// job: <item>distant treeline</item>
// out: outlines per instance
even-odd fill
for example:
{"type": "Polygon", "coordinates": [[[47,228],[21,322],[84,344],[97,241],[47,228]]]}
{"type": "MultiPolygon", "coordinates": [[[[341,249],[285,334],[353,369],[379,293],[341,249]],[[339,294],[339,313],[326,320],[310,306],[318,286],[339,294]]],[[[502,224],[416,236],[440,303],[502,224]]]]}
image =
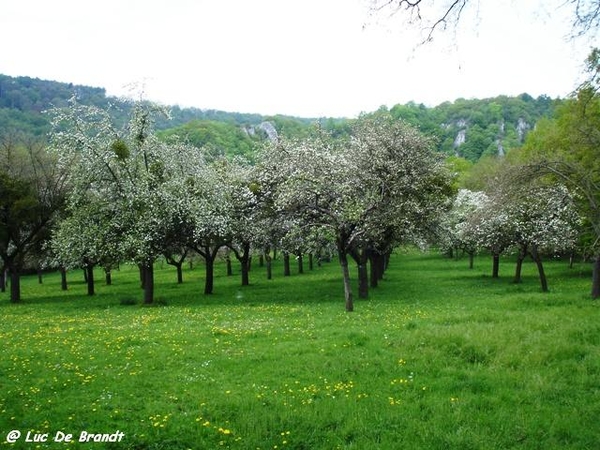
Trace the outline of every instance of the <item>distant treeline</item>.
{"type": "MultiPolygon", "coordinates": [[[[481,156],[502,154],[510,149],[521,145],[527,133],[541,117],[550,116],[559,100],[543,96],[534,98],[527,94],[522,94],[516,97],[501,96],[487,99],[461,99],[431,107],[412,102],[404,105],[397,104],[388,110],[393,116],[418,126],[424,133],[435,137],[438,149],[446,154],[460,156],[472,161],[478,160],[481,156]]],[[[260,125],[269,122],[279,135],[304,136],[316,121],[335,134],[342,134],[346,132],[351,119],[335,118],[304,118],[279,115],[269,116],[255,114],[170,106],[170,119],[160,119],[156,124],[157,129],[162,131],[164,136],[175,134],[188,138],[192,144],[209,146],[213,154],[250,155],[256,143],[268,137],[260,125]]],[[[0,74],[0,135],[15,132],[31,136],[44,137],[49,130],[48,118],[42,112],[50,108],[65,106],[74,95],[81,104],[96,106],[105,109],[112,104],[116,122],[124,121],[129,113],[130,104],[123,99],[107,96],[104,88],[85,86],[26,77],[12,77],[0,74]]]]}

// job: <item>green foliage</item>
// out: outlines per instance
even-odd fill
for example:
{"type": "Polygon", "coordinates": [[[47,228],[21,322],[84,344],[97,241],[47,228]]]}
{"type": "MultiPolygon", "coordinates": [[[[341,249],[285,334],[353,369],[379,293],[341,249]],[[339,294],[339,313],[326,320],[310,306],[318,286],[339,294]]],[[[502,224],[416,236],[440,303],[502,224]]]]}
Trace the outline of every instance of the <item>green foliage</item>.
{"type": "MultiPolygon", "coordinates": [[[[475,162],[483,155],[494,155],[521,146],[525,136],[541,118],[550,116],[559,101],[542,96],[535,99],[526,93],[516,97],[501,96],[489,99],[471,100],[459,99],[432,107],[412,102],[404,105],[395,105],[388,111],[392,117],[403,120],[417,127],[425,134],[436,138],[438,150],[447,154],[460,156],[475,162]],[[465,135],[465,143],[456,147],[457,135],[463,131],[465,135]]],[[[261,123],[268,121],[274,126],[280,136],[304,138],[310,134],[311,125],[316,122],[335,137],[349,136],[353,120],[338,118],[309,119],[278,115],[265,117],[259,114],[250,114],[174,106],[170,110],[170,117],[158,117],[155,123],[156,130],[166,130],[164,136],[175,135],[188,136],[193,144],[205,146],[213,156],[252,155],[255,142],[266,137],[259,129],[261,123]]],[[[74,95],[81,104],[110,110],[116,123],[125,124],[130,114],[131,103],[112,97],[107,97],[104,89],[47,81],[25,77],[10,77],[0,74],[0,129],[17,129],[32,135],[43,136],[49,131],[48,118],[41,112],[54,107],[64,107],[74,95]]]]}
{"type": "Polygon", "coordinates": [[[473,166],[472,162],[464,158],[457,156],[450,156],[446,158],[446,164],[450,171],[453,176],[452,188],[456,191],[461,187],[464,187],[467,182],[470,172],[473,166]]]}
{"type": "Polygon", "coordinates": [[[531,133],[520,155],[522,160],[526,161],[535,169],[537,174],[565,184],[576,193],[581,215],[584,219],[586,232],[582,242],[586,242],[586,252],[597,255],[600,251],[600,136],[600,97],[592,87],[586,86],[577,93],[577,97],[563,103],[557,110],[555,118],[541,121],[535,131],[531,133]]]}
{"type": "MultiPolygon", "coordinates": [[[[532,264],[526,264],[523,285],[488,278],[487,258],[476,259],[476,269],[469,271],[464,261],[411,253],[393,256],[386,280],[352,316],[340,312],[337,300],[339,268],[327,263],[314,272],[266,280],[264,269],[254,265],[255,285],[241,290],[233,277],[226,277],[224,264],[217,265],[219,294],[198,296],[202,269],[186,270],[184,284],[177,285],[172,268],[157,269],[156,283],[168,306],[157,308],[133,307],[128,299],[138,297],[139,283],[137,267],[121,266],[111,286],[99,286],[96,298],[86,299],[80,272],[70,273],[70,291],[61,292],[56,275],[48,275],[41,286],[34,277],[23,280],[29,298],[18,308],[11,307],[0,293],[5,358],[0,359],[3,387],[0,393],[0,430],[74,433],[76,440],[82,431],[125,434],[119,444],[87,444],[99,448],[144,449],[228,448],[233,449],[386,449],[509,448],[535,449],[594,448],[600,440],[597,418],[600,412],[595,394],[600,373],[600,332],[596,306],[579,293],[587,282],[589,266],[578,263],[572,271],[562,260],[548,265],[549,276],[557,280],[551,293],[539,293],[532,264]]],[[[12,448],[28,448],[21,440],[12,448]]],[[[274,273],[282,273],[279,259],[274,273]]]]}
{"type": "Polygon", "coordinates": [[[121,139],[116,139],[111,145],[111,149],[115,154],[119,160],[123,161],[127,159],[130,155],[130,152],[128,147],[125,141],[121,139]]]}
{"type": "Polygon", "coordinates": [[[230,157],[237,156],[248,156],[252,154],[254,147],[259,140],[259,137],[252,137],[238,126],[234,124],[209,120],[194,120],[180,126],[168,129],[158,134],[161,138],[166,139],[170,137],[177,136],[184,139],[192,145],[197,147],[206,149],[208,155],[215,159],[224,156],[230,157]]]}

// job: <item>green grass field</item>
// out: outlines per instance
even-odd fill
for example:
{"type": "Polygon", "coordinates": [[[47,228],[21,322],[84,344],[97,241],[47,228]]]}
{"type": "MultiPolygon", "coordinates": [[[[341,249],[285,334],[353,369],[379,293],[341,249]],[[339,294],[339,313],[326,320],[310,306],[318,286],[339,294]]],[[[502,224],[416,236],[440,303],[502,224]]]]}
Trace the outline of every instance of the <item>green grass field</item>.
{"type": "Polygon", "coordinates": [[[23,305],[9,304],[9,293],[0,294],[2,356],[0,360],[0,448],[247,449],[596,449],[600,444],[600,304],[589,299],[590,267],[583,263],[570,270],[564,261],[546,265],[551,292],[541,294],[532,262],[525,266],[523,284],[511,284],[513,263],[502,261],[500,281],[492,279],[489,258],[477,259],[474,271],[467,268],[467,260],[447,260],[438,255],[406,252],[394,256],[384,282],[365,300],[356,300],[354,313],[344,312],[341,272],[335,262],[302,274],[284,278],[278,265],[273,280],[266,280],[264,268],[253,267],[249,287],[241,288],[239,276],[224,277],[224,267],[217,267],[214,296],[203,296],[203,267],[185,271],[183,285],[177,285],[173,267],[156,270],[157,306],[142,308],[137,269],[123,267],[113,275],[113,286],[104,286],[99,272],[95,298],[86,297],[81,272],[70,273],[70,291],[61,292],[58,275],[47,275],[42,286],[35,277],[23,278],[23,305]],[[78,442],[83,432],[104,434],[115,442],[78,442]],[[14,445],[5,441],[13,429],[22,434],[14,445]]]}

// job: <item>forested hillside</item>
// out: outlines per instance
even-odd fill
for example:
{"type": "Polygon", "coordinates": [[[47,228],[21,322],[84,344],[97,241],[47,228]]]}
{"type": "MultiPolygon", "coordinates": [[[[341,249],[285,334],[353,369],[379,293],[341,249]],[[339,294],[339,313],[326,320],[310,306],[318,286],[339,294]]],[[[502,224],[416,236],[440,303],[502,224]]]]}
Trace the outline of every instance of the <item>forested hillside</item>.
{"type": "MultiPolygon", "coordinates": [[[[521,145],[528,131],[532,130],[540,117],[549,116],[559,101],[545,96],[534,98],[526,93],[516,97],[500,96],[488,99],[461,99],[431,107],[412,102],[404,105],[395,105],[389,111],[393,117],[403,119],[417,126],[425,133],[436,137],[438,149],[446,154],[461,156],[474,162],[484,155],[502,155],[510,149],[521,145]]],[[[162,119],[155,125],[164,137],[174,134],[185,137],[194,145],[207,145],[213,155],[249,155],[253,150],[255,143],[265,139],[272,139],[278,135],[305,136],[316,119],[231,112],[172,106],[170,119],[162,119]]],[[[43,111],[55,106],[64,106],[73,95],[83,104],[105,108],[112,104],[116,120],[120,121],[127,117],[130,105],[121,99],[107,96],[105,89],[43,80],[27,77],[11,77],[0,74],[0,134],[16,131],[30,135],[42,137],[49,131],[48,120],[43,111]]],[[[339,135],[347,131],[350,119],[320,118],[321,126],[339,135]]]]}
{"type": "Polygon", "coordinates": [[[554,100],[542,95],[535,99],[526,93],[516,97],[500,96],[488,99],[459,99],[451,103],[447,102],[430,109],[414,103],[394,106],[389,112],[395,117],[404,119],[417,126],[425,133],[437,136],[439,150],[445,153],[462,157],[474,161],[485,155],[504,155],[509,149],[521,146],[526,135],[535,125],[541,117],[549,117],[560,100],[554,100]]]}

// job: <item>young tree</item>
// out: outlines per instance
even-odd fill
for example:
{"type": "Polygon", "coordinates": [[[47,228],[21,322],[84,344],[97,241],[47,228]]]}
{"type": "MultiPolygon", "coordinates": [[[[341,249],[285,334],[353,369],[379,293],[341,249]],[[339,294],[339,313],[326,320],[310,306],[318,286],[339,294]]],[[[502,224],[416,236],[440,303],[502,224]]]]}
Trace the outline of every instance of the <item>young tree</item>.
{"type": "Polygon", "coordinates": [[[203,166],[199,163],[190,168],[193,173],[184,187],[188,211],[188,220],[191,232],[187,237],[189,246],[205,259],[205,279],[204,294],[212,294],[214,289],[214,264],[220,249],[226,245],[230,230],[230,208],[226,194],[226,186],[218,168],[220,163],[216,162],[203,166]]]}
{"type": "Polygon", "coordinates": [[[179,147],[158,141],[153,129],[153,119],[162,109],[141,101],[133,105],[130,119],[123,130],[115,126],[109,111],[79,105],[74,101],[69,109],[54,111],[52,145],[64,167],[69,167],[69,180],[72,187],[70,198],[73,206],[97,204],[102,208],[99,217],[110,218],[99,224],[103,229],[101,235],[115,233],[119,240],[119,255],[139,265],[143,270],[144,303],[152,303],[154,295],[153,263],[163,253],[173,225],[177,220],[176,216],[180,200],[172,186],[179,175],[178,166],[172,164],[175,155],[182,151],[179,147]],[[98,197],[103,200],[99,204],[95,202],[98,197]]]}
{"type": "Polygon", "coordinates": [[[503,196],[504,208],[510,217],[513,224],[513,239],[519,250],[515,275],[515,282],[521,282],[521,266],[524,258],[528,254],[532,257],[538,269],[541,288],[544,293],[548,290],[548,286],[541,255],[545,253],[558,253],[573,249],[577,241],[579,220],[571,194],[564,186],[556,185],[530,187],[526,185],[520,190],[525,190],[525,194],[503,196]]]}
{"type": "Polygon", "coordinates": [[[232,251],[240,263],[241,270],[242,286],[249,286],[249,275],[252,249],[257,242],[262,229],[260,221],[260,202],[257,194],[259,187],[255,184],[253,170],[246,162],[240,159],[235,159],[231,161],[222,161],[219,170],[222,178],[225,197],[225,203],[229,222],[226,243],[227,247],[232,251]]]}
{"type": "Polygon", "coordinates": [[[346,311],[352,311],[354,307],[348,264],[348,255],[359,254],[360,262],[368,247],[387,250],[398,243],[418,238],[439,210],[449,192],[449,179],[439,158],[431,151],[431,142],[413,128],[386,115],[373,117],[361,117],[350,142],[337,140],[319,130],[309,138],[298,141],[281,139],[262,154],[262,171],[271,177],[270,187],[275,205],[282,214],[292,216],[304,227],[326,228],[334,239],[343,276],[346,311]]]}
{"type": "Polygon", "coordinates": [[[11,302],[21,301],[20,276],[26,256],[42,247],[42,242],[48,238],[49,231],[64,203],[65,193],[65,179],[55,159],[47,153],[41,144],[34,142],[26,142],[10,139],[2,139],[0,148],[0,257],[2,270],[8,269],[11,281],[11,302]]]}
{"type": "Polygon", "coordinates": [[[425,241],[444,211],[448,209],[452,191],[450,174],[441,156],[432,150],[434,143],[409,124],[384,113],[379,113],[372,115],[362,116],[354,125],[349,149],[350,157],[356,164],[356,176],[368,203],[364,224],[365,232],[351,252],[359,267],[359,283],[365,295],[366,285],[366,262],[369,258],[374,266],[383,267],[381,263],[395,246],[407,243],[420,244],[425,241]]]}
{"type": "Polygon", "coordinates": [[[53,230],[50,245],[58,266],[66,269],[83,268],[86,274],[87,292],[90,296],[95,294],[94,268],[98,265],[105,267],[110,267],[118,263],[122,258],[120,241],[124,230],[120,229],[117,213],[119,211],[111,211],[111,205],[104,203],[100,197],[92,199],[92,195],[88,195],[85,204],[76,204],[70,203],[67,207],[66,216],[60,220],[53,230]]]}
{"type": "Polygon", "coordinates": [[[349,248],[360,232],[356,226],[357,217],[353,217],[353,209],[357,216],[361,213],[351,205],[357,201],[356,190],[351,189],[354,180],[350,175],[351,163],[335,141],[321,132],[304,140],[281,139],[263,150],[260,161],[263,174],[268,174],[270,182],[260,187],[271,196],[276,209],[280,214],[291,217],[302,227],[327,227],[335,240],[343,276],[346,311],[353,311],[353,301],[347,257],[349,248]]]}
{"type": "Polygon", "coordinates": [[[466,253],[469,257],[469,268],[473,269],[474,256],[477,249],[477,242],[474,235],[469,232],[468,225],[469,218],[485,205],[488,200],[488,196],[484,192],[478,191],[472,191],[465,189],[460,189],[454,199],[452,207],[444,217],[441,223],[441,244],[443,248],[450,252],[460,250],[466,253]]]}
{"type": "MultiPolygon", "coordinates": [[[[589,83],[584,84],[575,97],[565,102],[558,110],[555,118],[541,121],[527,139],[523,152],[523,159],[527,161],[530,177],[549,177],[559,183],[564,184],[575,194],[576,202],[583,224],[583,241],[587,242],[586,253],[591,254],[594,260],[592,282],[592,298],[600,298],[600,132],[600,99],[597,80],[592,76],[589,83]]],[[[591,73],[596,73],[600,54],[593,52],[588,62],[591,73]]]]}
{"type": "Polygon", "coordinates": [[[491,253],[493,261],[492,272],[492,278],[498,278],[500,257],[503,252],[513,244],[513,229],[511,219],[505,210],[501,208],[494,202],[492,198],[487,198],[468,218],[467,223],[461,227],[462,236],[470,236],[474,239],[478,246],[486,249],[491,253]]]}

